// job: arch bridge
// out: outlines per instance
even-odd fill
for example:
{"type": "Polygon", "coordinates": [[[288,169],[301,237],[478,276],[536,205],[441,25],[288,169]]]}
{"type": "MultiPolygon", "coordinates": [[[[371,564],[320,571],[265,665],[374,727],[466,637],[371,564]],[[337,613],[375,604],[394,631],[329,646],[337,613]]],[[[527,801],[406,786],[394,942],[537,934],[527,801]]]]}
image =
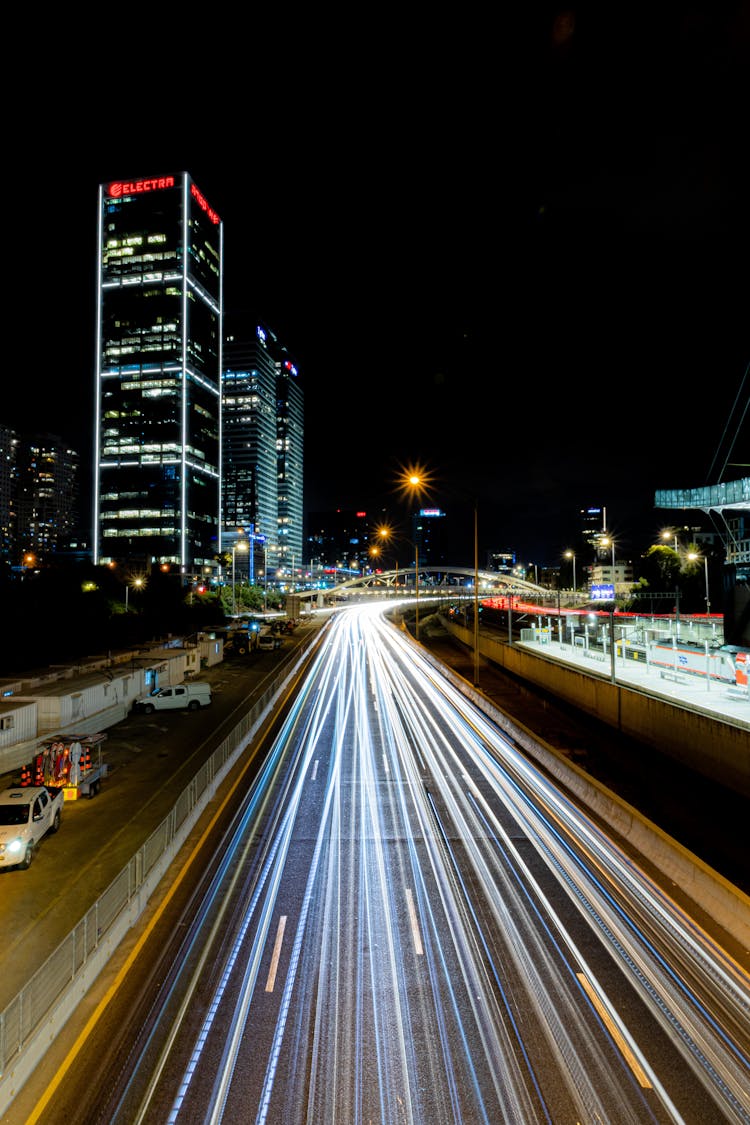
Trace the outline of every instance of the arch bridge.
{"type": "MultiPolygon", "coordinates": [[[[349,578],[328,588],[295,591],[295,596],[307,603],[333,605],[370,598],[374,599],[411,598],[417,595],[414,567],[349,578]]],[[[473,568],[449,566],[433,567],[420,565],[418,583],[420,597],[442,596],[475,597],[475,572],[473,568]]],[[[479,570],[476,576],[478,580],[478,596],[483,597],[499,596],[503,594],[549,595],[550,590],[512,575],[479,570]]]]}

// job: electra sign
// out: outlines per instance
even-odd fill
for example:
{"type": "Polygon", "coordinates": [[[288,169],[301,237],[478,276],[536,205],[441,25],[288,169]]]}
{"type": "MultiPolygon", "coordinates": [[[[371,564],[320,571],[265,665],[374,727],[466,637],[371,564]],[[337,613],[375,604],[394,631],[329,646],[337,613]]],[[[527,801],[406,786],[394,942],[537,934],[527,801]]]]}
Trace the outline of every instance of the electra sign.
{"type": "Polygon", "coordinates": [[[203,211],[205,212],[212,223],[217,224],[220,222],[218,214],[210,207],[205,198],[199,191],[194,184],[191,184],[191,194],[203,211]]]}
{"type": "Polygon", "coordinates": [[[175,187],[175,181],[173,176],[154,179],[147,179],[130,182],[115,182],[109,185],[108,192],[111,197],[118,198],[127,195],[144,193],[175,187]]]}

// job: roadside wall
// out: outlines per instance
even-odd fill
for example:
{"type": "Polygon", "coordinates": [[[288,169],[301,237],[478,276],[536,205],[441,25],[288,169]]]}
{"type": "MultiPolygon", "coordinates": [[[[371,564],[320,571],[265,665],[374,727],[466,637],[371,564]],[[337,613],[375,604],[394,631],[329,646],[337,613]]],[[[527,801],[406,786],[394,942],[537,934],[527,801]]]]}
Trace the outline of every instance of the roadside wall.
{"type": "MultiPolygon", "coordinates": [[[[426,648],[422,653],[450,680],[521,747],[533,759],[537,761],[587,808],[597,815],[677,886],[685,895],[745,948],[750,947],[750,898],[660,829],[617,795],[594,779],[522,725],[511,719],[448,667],[433,658],[426,648]]],[[[519,660],[505,666],[520,677],[523,669],[540,675],[540,669],[527,662],[526,657],[533,662],[531,655],[507,646],[501,646],[519,660]]],[[[470,644],[470,630],[461,630],[470,644]]],[[[612,693],[617,685],[605,683],[612,693]]],[[[547,688],[546,680],[539,681],[547,688]]],[[[487,656],[481,644],[480,651],[487,656]]]]}

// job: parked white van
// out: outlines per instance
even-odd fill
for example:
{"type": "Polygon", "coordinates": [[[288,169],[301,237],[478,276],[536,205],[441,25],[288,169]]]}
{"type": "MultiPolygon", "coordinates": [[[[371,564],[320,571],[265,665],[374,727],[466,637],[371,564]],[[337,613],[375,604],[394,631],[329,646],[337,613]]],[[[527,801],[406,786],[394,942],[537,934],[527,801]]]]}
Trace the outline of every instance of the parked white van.
{"type": "Polygon", "coordinates": [[[282,638],[278,635],[268,632],[260,635],[257,642],[257,648],[262,651],[276,650],[282,646],[282,638]]]}
{"type": "Polygon", "coordinates": [[[162,688],[153,694],[143,696],[133,702],[133,711],[148,714],[158,710],[179,709],[196,710],[211,704],[211,688],[208,683],[196,682],[162,688]]]}

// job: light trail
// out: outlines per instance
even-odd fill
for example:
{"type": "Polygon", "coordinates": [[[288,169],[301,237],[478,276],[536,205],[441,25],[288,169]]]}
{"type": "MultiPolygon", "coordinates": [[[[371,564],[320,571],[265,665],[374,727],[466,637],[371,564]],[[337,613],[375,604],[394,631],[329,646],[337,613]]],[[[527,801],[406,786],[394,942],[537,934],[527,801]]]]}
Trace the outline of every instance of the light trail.
{"type": "Polygon", "coordinates": [[[606,1121],[622,1125],[681,1125],[711,1119],[750,1123],[749,998],[748,976],[619,847],[458,690],[373,605],[339,612],[249,796],[243,850],[232,847],[233,862],[248,869],[245,901],[236,905],[232,933],[207,935],[221,968],[198,1021],[189,1020],[199,985],[195,979],[148,1094],[156,1101],[172,1090],[169,1122],[254,1120],[259,1124],[431,1125],[606,1121]],[[176,1064],[188,1021],[195,1025],[184,1063],[176,1064]]]}

